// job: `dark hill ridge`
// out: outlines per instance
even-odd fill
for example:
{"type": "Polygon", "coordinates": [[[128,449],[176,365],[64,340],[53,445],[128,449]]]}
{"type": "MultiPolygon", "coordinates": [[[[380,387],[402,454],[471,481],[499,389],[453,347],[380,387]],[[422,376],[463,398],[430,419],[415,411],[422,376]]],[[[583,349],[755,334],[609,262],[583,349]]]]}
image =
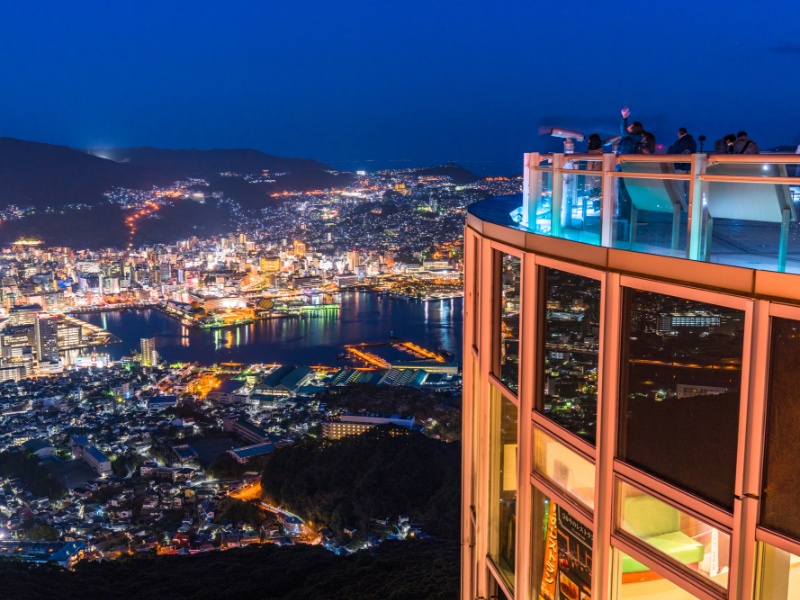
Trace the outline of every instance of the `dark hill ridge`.
{"type": "Polygon", "coordinates": [[[450,177],[453,183],[460,185],[471,183],[483,178],[454,163],[449,163],[444,165],[428,167],[413,170],[419,176],[446,176],[450,177]]]}
{"type": "Polygon", "coordinates": [[[114,186],[141,187],[146,179],[139,169],[86,154],[70,147],[0,137],[0,208],[4,208],[10,204],[43,208],[48,206],[59,207],[74,203],[92,204],[103,199],[103,193],[114,186]]]}
{"type": "Polygon", "coordinates": [[[446,600],[458,598],[459,582],[459,544],[451,542],[430,540],[426,541],[386,541],[378,549],[343,557],[337,556],[319,546],[298,545],[284,548],[269,544],[264,546],[203,553],[192,556],[155,556],[143,554],[103,563],[80,562],[73,573],[51,564],[37,566],[8,559],[0,559],[0,579],[3,583],[3,600],[33,600],[57,598],[61,600],[128,600],[136,598],[155,598],[167,600],[241,599],[280,600],[348,600],[405,599],[446,600]]]}
{"type": "Polygon", "coordinates": [[[83,247],[124,246],[129,244],[168,242],[190,235],[207,235],[223,233],[233,227],[230,210],[214,200],[201,206],[187,200],[174,200],[173,209],[166,207],[160,211],[159,220],[143,222],[134,240],[130,240],[124,220],[127,214],[120,207],[109,203],[103,194],[116,187],[149,190],[154,186],[166,187],[178,180],[203,177],[209,184],[205,192],[221,191],[225,197],[235,200],[245,210],[258,210],[281,201],[272,196],[282,192],[344,187],[352,181],[352,175],[332,173],[328,166],[314,160],[271,156],[254,150],[167,150],[152,148],[110,149],[89,153],[69,147],[0,137],[0,211],[11,205],[36,211],[21,219],[5,221],[0,229],[0,244],[8,244],[22,236],[43,239],[47,244],[83,247]],[[264,170],[269,170],[274,183],[251,183],[240,177],[222,177],[219,173],[232,172],[241,175],[261,175],[264,170]],[[94,227],[97,222],[104,224],[102,228],[94,227]],[[73,205],[84,205],[82,211],[73,205]]]}
{"type": "MultiPolygon", "coordinates": [[[[159,210],[158,218],[141,223],[134,239],[130,239],[125,222],[126,213],[120,206],[109,203],[103,194],[116,187],[144,190],[169,186],[176,181],[191,178],[204,178],[209,186],[200,188],[206,193],[221,192],[224,197],[235,200],[244,211],[256,211],[283,201],[277,195],[283,192],[343,188],[354,182],[353,174],[336,172],[323,163],[310,159],[276,157],[250,149],[171,150],[148,147],[105,149],[88,152],[64,146],[0,137],[0,212],[10,205],[36,210],[21,219],[4,221],[0,233],[0,244],[8,244],[21,237],[39,238],[47,244],[89,248],[126,246],[130,243],[168,243],[190,235],[207,236],[230,231],[235,225],[230,205],[215,198],[207,199],[206,205],[198,205],[188,200],[176,199],[171,206],[159,210]],[[261,175],[267,169],[270,181],[249,182],[242,175],[261,175]],[[222,176],[221,173],[234,173],[241,176],[222,176]]],[[[420,176],[449,176],[457,184],[469,183],[480,178],[456,164],[414,170],[420,176]]]]}
{"type": "Polygon", "coordinates": [[[264,171],[288,173],[276,179],[275,183],[231,186],[240,189],[240,198],[229,194],[248,208],[257,208],[266,205],[270,193],[296,190],[300,191],[346,185],[351,180],[347,174],[335,176],[327,165],[310,159],[286,158],[271,156],[255,150],[238,149],[190,150],[170,150],[150,148],[111,149],[95,151],[91,154],[69,147],[0,137],[0,210],[9,205],[59,208],[71,204],[94,204],[104,200],[103,193],[114,187],[149,189],[153,186],[166,186],[177,180],[189,178],[206,178],[213,189],[228,193],[227,184],[232,178],[220,178],[220,172],[234,172],[240,174],[260,174],[264,171]]]}

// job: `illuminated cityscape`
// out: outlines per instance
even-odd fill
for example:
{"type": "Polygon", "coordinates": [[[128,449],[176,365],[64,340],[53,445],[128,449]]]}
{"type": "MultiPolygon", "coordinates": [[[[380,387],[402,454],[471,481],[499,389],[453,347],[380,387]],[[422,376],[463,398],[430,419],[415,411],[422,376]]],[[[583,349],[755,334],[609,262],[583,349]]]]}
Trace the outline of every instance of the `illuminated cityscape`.
{"type": "MultiPolygon", "coordinates": [[[[421,176],[413,170],[361,174],[355,185],[345,190],[285,195],[281,204],[248,221],[248,232],[135,248],[88,250],[54,247],[28,240],[5,250],[0,258],[2,281],[0,468],[6,469],[5,498],[0,505],[1,538],[16,544],[1,551],[36,562],[52,554],[62,566],[151,549],[161,554],[207,551],[263,543],[313,543],[336,549],[349,541],[305,525],[300,517],[269,507],[263,530],[246,526],[221,529],[214,517],[228,498],[258,498],[258,464],[274,452],[305,439],[336,440],[388,423],[444,440],[457,439],[460,415],[449,403],[460,394],[459,347],[427,347],[388,332],[384,340],[338,344],[338,364],[320,365],[312,345],[305,351],[309,364],[245,364],[207,354],[208,360],[167,363],[169,334],[145,335],[150,320],[164,319],[186,339],[237,340],[263,335],[253,324],[300,320],[314,327],[352,318],[350,304],[362,297],[412,306],[447,306],[463,297],[462,226],[468,204],[488,195],[519,192],[520,178],[477,179],[474,183],[455,184],[446,176],[421,176]],[[415,404],[414,414],[384,415],[371,411],[352,412],[323,398],[351,386],[412,390],[430,403],[415,404]],[[134,320],[133,337],[115,325],[121,315],[134,320]],[[429,223],[426,229],[408,229],[412,215],[429,223]],[[11,464],[21,456],[34,456],[24,470],[11,464]],[[48,543],[29,532],[46,530],[48,543]],[[390,209],[393,213],[380,222],[374,216],[390,209]],[[30,529],[29,510],[40,529],[30,529]]],[[[148,194],[118,190],[110,196],[134,213],[128,219],[133,237],[139,220],[151,218],[165,202],[197,202],[197,194],[180,185],[148,194]]],[[[421,524],[396,523],[395,530],[422,536],[421,524]]],[[[364,541],[354,542],[347,552],[363,547],[364,541]]]]}
{"type": "Polygon", "coordinates": [[[796,117],[799,87],[798,1],[776,0],[769,5],[715,0],[683,6],[650,3],[437,1],[377,2],[45,2],[5,3],[0,21],[3,91],[0,97],[0,600],[128,600],[132,598],[308,600],[800,600],[800,376],[800,133],[796,117]]]}

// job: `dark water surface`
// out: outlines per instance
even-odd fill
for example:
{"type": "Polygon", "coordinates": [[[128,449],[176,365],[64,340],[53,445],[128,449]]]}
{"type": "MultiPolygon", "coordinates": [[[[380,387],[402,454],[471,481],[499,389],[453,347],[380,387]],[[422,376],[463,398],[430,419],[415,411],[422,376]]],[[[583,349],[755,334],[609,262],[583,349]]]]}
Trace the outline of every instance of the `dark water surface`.
{"type": "MultiPolygon", "coordinates": [[[[345,344],[388,341],[389,333],[432,350],[442,348],[454,354],[456,361],[461,362],[463,299],[428,302],[397,300],[371,293],[355,292],[341,295],[342,308],[339,316],[293,317],[264,320],[248,325],[215,330],[201,330],[185,327],[178,322],[154,310],[125,310],[79,315],[81,319],[102,327],[122,339],[122,343],[109,345],[106,350],[115,359],[138,349],[141,337],[155,337],[158,353],[169,362],[198,362],[205,364],[228,361],[251,363],[320,364],[333,366],[344,363],[337,359],[345,344]]],[[[399,353],[386,358],[401,359],[399,353]]],[[[411,356],[403,355],[405,361],[411,356]]]]}

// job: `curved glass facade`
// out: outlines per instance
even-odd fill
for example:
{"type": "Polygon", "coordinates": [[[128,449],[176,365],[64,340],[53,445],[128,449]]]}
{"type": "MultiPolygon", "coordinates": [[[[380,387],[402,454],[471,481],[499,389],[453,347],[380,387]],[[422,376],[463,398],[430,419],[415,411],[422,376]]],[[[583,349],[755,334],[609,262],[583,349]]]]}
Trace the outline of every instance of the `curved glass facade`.
{"type": "MultiPolygon", "coordinates": [[[[718,234],[692,221],[698,194],[718,206],[715,227],[734,227],[723,215],[724,194],[755,193],[757,184],[762,203],[780,198],[791,226],[795,199],[792,178],[753,184],[755,169],[729,165],[667,178],[673,205],[651,204],[648,218],[644,196],[663,192],[647,183],[668,172],[646,168],[624,169],[629,206],[621,206],[619,179],[608,176],[613,158],[604,157],[603,169],[592,175],[566,172],[565,157],[527,156],[525,196],[484,201],[471,206],[464,237],[473,250],[467,257],[468,298],[465,338],[465,406],[464,569],[462,600],[496,596],[521,599],[716,598],[800,599],[800,475],[800,426],[796,417],[800,403],[800,276],[795,274],[794,254],[776,237],[773,257],[737,267],[731,255],[713,260],[726,252],[718,234]]],[[[757,177],[781,177],[772,165],[757,177]]]]}

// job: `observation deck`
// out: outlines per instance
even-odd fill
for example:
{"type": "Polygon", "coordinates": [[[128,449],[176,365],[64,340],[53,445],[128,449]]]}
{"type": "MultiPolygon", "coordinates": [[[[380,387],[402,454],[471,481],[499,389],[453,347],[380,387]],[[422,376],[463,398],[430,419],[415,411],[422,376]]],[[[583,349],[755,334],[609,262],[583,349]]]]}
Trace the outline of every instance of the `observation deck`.
{"type": "Polygon", "coordinates": [[[762,296],[800,300],[800,222],[800,154],[727,155],[677,155],[549,154],[529,153],[525,154],[523,194],[481,201],[469,207],[467,225],[483,236],[505,241],[526,250],[609,270],[629,273],[709,287],[750,296],[762,296]]]}

